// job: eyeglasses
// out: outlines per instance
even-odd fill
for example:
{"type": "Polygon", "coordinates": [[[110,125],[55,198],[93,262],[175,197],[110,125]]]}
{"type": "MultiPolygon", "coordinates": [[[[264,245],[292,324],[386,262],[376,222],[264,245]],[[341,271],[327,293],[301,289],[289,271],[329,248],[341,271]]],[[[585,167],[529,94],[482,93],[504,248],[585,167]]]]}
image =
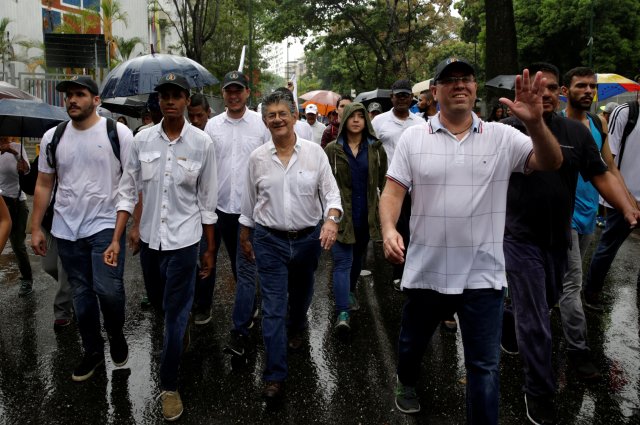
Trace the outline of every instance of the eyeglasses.
{"type": "Polygon", "coordinates": [[[291,113],[288,111],[281,111],[277,113],[268,113],[266,116],[266,121],[271,122],[277,119],[284,120],[285,120],[290,117],[291,117],[291,113]]]}
{"type": "Polygon", "coordinates": [[[475,78],[472,76],[463,76],[461,77],[447,77],[437,80],[437,84],[444,85],[450,85],[458,82],[462,82],[464,84],[469,84],[475,82],[475,78]]]}

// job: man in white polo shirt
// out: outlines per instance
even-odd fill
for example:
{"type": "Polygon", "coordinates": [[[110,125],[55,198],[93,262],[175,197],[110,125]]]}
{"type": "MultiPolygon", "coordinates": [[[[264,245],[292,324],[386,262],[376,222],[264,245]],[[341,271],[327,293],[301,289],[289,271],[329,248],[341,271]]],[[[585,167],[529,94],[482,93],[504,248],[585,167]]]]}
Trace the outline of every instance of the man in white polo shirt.
{"type": "Polygon", "coordinates": [[[515,103],[501,98],[527,126],[531,138],[502,124],[482,122],[472,111],[476,98],[477,85],[473,68],[465,59],[449,58],[437,65],[434,85],[430,89],[442,108],[425,126],[415,126],[403,132],[387,174],[388,180],[381,198],[380,211],[385,256],[394,263],[405,263],[405,247],[395,225],[400,213],[400,205],[407,191],[412,190],[411,237],[402,284],[407,297],[403,310],[398,350],[396,405],[401,412],[414,413],[421,410],[415,388],[419,374],[422,356],[435,329],[442,319],[457,311],[462,333],[467,373],[467,421],[471,424],[498,424],[500,338],[503,300],[506,277],[502,248],[508,180],[511,173],[542,169],[556,169],[563,159],[558,143],[543,123],[541,93],[546,83],[538,73],[532,80],[527,70],[517,78],[515,103]]]}

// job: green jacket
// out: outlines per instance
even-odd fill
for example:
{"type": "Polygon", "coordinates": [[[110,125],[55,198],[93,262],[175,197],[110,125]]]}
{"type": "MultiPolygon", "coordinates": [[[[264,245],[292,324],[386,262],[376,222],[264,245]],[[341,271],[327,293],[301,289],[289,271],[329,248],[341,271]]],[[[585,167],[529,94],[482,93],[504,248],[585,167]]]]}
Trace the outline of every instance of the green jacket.
{"type": "Polygon", "coordinates": [[[343,218],[339,225],[337,240],[342,243],[349,244],[355,244],[355,236],[352,215],[352,179],[351,170],[347,156],[343,148],[346,138],[346,128],[343,128],[349,116],[357,110],[363,110],[367,126],[363,132],[363,143],[368,143],[368,170],[367,201],[369,232],[372,239],[377,240],[381,239],[379,209],[379,198],[386,180],[387,162],[387,156],[381,142],[376,137],[365,107],[360,103],[352,103],[345,108],[337,139],[326,146],[325,151],[328,157],[331,168],[340,190],[343,213],[343,218]]]}

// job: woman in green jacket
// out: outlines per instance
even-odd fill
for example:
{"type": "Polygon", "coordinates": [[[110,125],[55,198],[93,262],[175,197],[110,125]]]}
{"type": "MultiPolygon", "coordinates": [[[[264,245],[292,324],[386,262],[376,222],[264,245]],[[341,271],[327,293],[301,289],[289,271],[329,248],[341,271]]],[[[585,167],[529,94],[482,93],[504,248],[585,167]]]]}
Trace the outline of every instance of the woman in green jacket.
{"type": "Polygon", "coordinates": [[[347,333],[350,329],[350,309],[357,305],[354,293],[362,267],[362,261],[370,238],[380,239],[380,223],[378,210],[379,196],[383,189],[387,167],[387,157],[381,142],[377,139],[365,107],[360,103],[351,103],[345,109],[336,140],[327,145],[325,151],[340,190],[342,206],[344,211],[339,227],[337,240],[332,249],[334,267],[333,274],[333,287],[337,314],[336,331],[347,333]]]}

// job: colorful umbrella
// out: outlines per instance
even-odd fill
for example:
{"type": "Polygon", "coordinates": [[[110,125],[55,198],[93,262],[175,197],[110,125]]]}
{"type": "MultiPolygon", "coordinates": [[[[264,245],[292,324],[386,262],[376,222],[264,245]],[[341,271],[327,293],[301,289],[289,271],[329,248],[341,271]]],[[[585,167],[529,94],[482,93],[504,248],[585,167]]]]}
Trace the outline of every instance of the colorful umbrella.
{"type": "Polygon", "coordinates": [[[307,100],[309,101],[304,102],[301,106],[303,109],[310,104],[315,104],[318,108],[318,113],[323,116],[327,116],[327,114],[331,111],[336,109],[335,104],[333,105],[328,105],[320,103],[311,100],[307,100]]]}
{"type": "Polygon", "coordinates": [[[640,85],[634,81],[617,74],[607,73],[598,73],[596,75],[598,88],[597,89],[597,98],[593,101],[601,101],[625,92],[636,91],[640,91],[640,85]]]}

